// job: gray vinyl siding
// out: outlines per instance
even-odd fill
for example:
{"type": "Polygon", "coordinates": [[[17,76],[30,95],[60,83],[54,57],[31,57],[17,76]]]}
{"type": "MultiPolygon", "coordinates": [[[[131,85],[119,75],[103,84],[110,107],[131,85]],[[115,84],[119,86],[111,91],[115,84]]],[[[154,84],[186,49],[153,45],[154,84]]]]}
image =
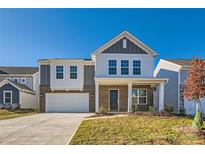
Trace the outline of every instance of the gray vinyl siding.
{"type": "Polygon", "coordinates": [[[103,51],[102,53],[113,53],[128,54],[147,54],[144,50],[132,42],[126,38],[124,38],[120,40],[113,45],[103,51]],[[127,39],[127,48],[123,48],[123,39],[127,39]]]}
{"type": "Polygon", "coordinates": [[[95,83],[94,79],[95,73],[95,69],[94,65],[85,65],[84,68],[84,85],[94,85],[95,83]]]}
{"type": "Polygon", "coordinates": [[[32,77],[24,76],[3,76],[5,77],[0,77],[0,82],[7,78],[11,78],[12,81],[14,78],[18,78],[19,79],[19,83],[22,83],[20,82],[21,78],[26,78],[26,84],[25,85],[31,89],[33,89],[33,77],[31,76],[32,77]]]}
{"type": "Polygon", "coordinates": [[[181,70],[180,73],[180,84],[184,84],[184,83],[186,79],[188,74],[188,70],[181,70]]]}
{"type": "Polygon", "coordinates": [[[156,77],[159,78],[168,78],[169,80],[167,84],[165,85],[164,94],[164,99],[165,105],[170,106],[172,106],[174,109],[175,113],[179,112],[178,111],[178,72],[170,71],[171,70],[160,69],[160,70],[157,75],[156,77]]]}
{"type": "Polygon", "coordinates": [[[12,103],[19,104],[19,94],[20,94],[19,90],[10,84],[6,84],[0,88],[0,104],[4,103],[3,102],[3,98],[4,100],[3,95],[4,91],[12,91],[12,103]]]}
{"type": "Polygon", "coordinates": [[[40,85],[45,85],[49,86],[50,84],[50,65],[40,65],[40,85]]]}

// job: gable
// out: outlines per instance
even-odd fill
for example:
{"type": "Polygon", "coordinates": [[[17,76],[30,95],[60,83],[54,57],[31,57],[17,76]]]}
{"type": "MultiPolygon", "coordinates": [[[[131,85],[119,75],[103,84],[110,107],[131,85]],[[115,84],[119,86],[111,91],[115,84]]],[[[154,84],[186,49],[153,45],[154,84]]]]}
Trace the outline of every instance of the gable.
{"type": "Polygon", "coordinates": [[[122,39],[118,41],[114,44],[103,51],[100,53],[111,53],[126,54],[147,54],[147,52],[141,48],[125,37],[123,38],[122,39]],[[123,40],[126,39],[127,41],[127,47],[125,48],[123,48],[123,40]]]}
{"type": "Polygon", "coordinates": [[[0,88],[0,104],[3,103],[3,98],[4,100],[3,95],[4,91],[12,91],[12,103],[14,103],[18,104],[19,102],[19,90],[15,87],[9,83],[7,84],[6,84],[1,87],[0,88]]]}
{"type": "Polygon", "coordinates": [[[94,58],[96,54],[101,53],[111,53],[134,54],[149,54],[156,58],[157,54],[157,53],[134,36],[128,32],[126,31],[123,32],[115,37],[111,40],[106,43],[100,47],[98,48],[92,53],[93,57],[94,58]],[[126,38],[127,42],[127,48],[123,48],[123,39],[126,38]]]}

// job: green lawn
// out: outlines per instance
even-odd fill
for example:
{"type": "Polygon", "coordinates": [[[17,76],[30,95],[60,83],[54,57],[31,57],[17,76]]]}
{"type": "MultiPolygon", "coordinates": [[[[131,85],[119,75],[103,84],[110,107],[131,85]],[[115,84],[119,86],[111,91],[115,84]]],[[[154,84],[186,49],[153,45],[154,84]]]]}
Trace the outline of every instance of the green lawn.
{"type": "Polygon", "coordinates": [[[109,118],[100,118],[96,119],[84,120],[74,136],[71,141],[70,144],[101,144],[108,144],[106,145],[115,144],[173,144],[205,144],[204,131],[200,133],[191,127],[192,119],[185,118],[173,116],[172,117],[162,116],[156,116],[150,115],[146,116],[140,115],[129,115],[129,116],[109,118]]]}
{"type": "Polygon", "coordinates": [[[24,109],[12,111],[3,109],[4,110],[0,110],[0,120],[8,119],[15,118],[23,116],[31,115],[36,113],[38,113],[33,110],[28,109],[24,109]]]}

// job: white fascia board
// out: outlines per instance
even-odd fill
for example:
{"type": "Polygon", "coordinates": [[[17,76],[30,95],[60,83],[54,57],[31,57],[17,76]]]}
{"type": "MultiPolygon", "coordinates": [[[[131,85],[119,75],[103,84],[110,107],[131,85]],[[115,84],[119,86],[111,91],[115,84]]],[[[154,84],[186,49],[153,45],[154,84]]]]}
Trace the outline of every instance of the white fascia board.
{"type": "Polygon", "coordinates": [[[112,84],[128,84],[129,82],[133,83],[146,84],[144,83],[149,84],[157,84],[162,83],[166,84],[167,83],[169,79],[167,78],[95,78],[95,83],[112,84]]]}
{"type": "Polygon", "coordinates": [[[61,91],[65,90],[66,92],[73,91],[83,91],[83,88],[67,88],[69,89],[63,88],[50,88],[53,93],[53,91],[57,91],[60,90],[58,91],[63,90],[61,91]]]}
{"type": "Polygon", "coordinates": [[[31,76],[33,77],[37,76],[39,73],[39,71],[37,72],[31,76]]]}
{"type": "Polygon", "coordinates": [[[179,72],[182,67],[183,66],[179,65],[176,64],[163,59],[160,59],[160,60],[157,65],[154,71],[154,77],[156,77],[160,70],[161,69],[169,70],[177,72],[179,72]]]}
{"type": "Polygon", "coordinates": [[[83,64],[86,65],[94,65],[96,64],[92,61],[83,61],[83,64]]]}
{"type": "Polygon", "coordinates": [[[84,59],[73,59],[59,58],[54,59],[56,58],[52,59],[40,60],[37,62],[41,65],[47,65],[45,64],[49,65],[50,63],[61,62],[84,62],[84,59]]]}
{"type": "Polygon", "coordinates": [[[18,87],[8,80],[6,79],[5,79],[0,83],[0,87],[2,87],[4,85],[9,83],[10,84],[16,88],[20,91],[26,92],[34,94],[36,93],[34,92],[22,89],[18,87]]]}
{"type": "Polygon", "coordinates": [[[156,55],[158,54],[149,47],[142,42],[134,36],[128,32],[126,31],[123,32],[115,37],[111,40],[106,43],[97,49],[93,52],[93,55],[97,55],[95,54],[100,53],[107,48],[111,46],[124,37],[125,37],[130,40],[138,46],[145,50],[148,54],[150,54],[154,57],[158,56],[156,55]]]}

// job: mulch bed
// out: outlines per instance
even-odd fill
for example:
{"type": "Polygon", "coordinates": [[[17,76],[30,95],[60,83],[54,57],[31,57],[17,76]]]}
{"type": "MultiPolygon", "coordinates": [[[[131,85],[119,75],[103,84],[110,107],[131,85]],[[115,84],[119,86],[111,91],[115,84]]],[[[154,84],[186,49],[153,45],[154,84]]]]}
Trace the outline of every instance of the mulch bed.
{"type": "Polygon", "coordinates": [[[196,136],[201,137],[205,139],[205,131],[203,128],[202,130],[194,128],[190,126],[181,126],[183,127],[179,127],[178,130],[186,134],[193,135],[198,135],[196,136]]]}

